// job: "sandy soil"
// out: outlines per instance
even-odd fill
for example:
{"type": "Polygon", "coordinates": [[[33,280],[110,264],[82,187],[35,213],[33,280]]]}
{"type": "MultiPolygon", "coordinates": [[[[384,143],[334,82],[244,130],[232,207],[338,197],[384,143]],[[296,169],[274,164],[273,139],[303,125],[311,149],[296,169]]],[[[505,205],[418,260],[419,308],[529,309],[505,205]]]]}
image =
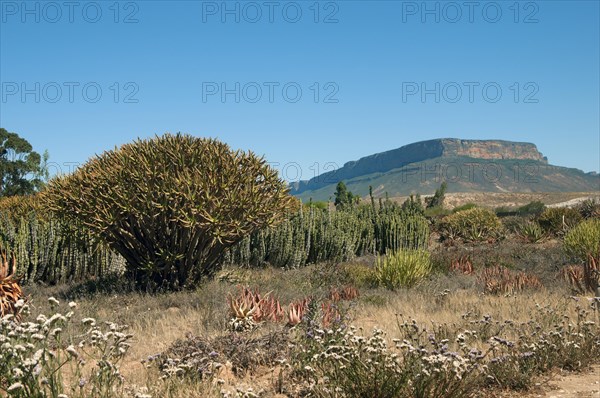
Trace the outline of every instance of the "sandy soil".
{"type": "Polygon", "coordinates": [[[549,398],[600,398],[600,366],[594,366],[590,373],[580,374],[557,375],[555,380],[551,380],[548,386],[557,388],[549,392],[545,396],[549,398]]]}
{"type": "MultiPolygon", "coordinates": [[[[471,193],[447,193],[445,199],[444,206],[450,209],[467,203],[475,203],[479,205],[491,208],[495,208],[503,206],[510,207],[517,207],[538,200],[550,207],[574,205],[586,199],[593,199],[600,200],[600,192],[561,192],[539,193],[509,193],[487,192],[475,192],[471,193]]],[[[394,197],[393,200],[401,203],[408,197],[394,197]]]]}
{"type": "Polygon", "coordinates": [[[600,365],[595,365],[588,371],[580,373],[555,373],[540,381],[535,391],[525,394],[519,394],[513,393],[504,397],[517,398],[515,397],[538,398],[600,398],[600,365]]]}

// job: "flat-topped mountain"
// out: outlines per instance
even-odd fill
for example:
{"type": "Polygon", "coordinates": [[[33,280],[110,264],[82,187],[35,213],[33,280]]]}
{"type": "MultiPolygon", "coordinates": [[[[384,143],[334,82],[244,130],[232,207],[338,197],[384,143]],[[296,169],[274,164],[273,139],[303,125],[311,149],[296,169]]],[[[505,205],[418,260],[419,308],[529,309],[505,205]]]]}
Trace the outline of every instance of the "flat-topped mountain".
{"type": "Polygon", "coordinates": [[[373,186],[375,194],[382,195],[386,192],[392,196],[405,195],[418,192],[424,194],[432,193],[442,180],[447,182],[449,192],[539,192],[596,191],[600,190],[600,177],[592,173],[585,173],[580,170],[550,165],[547,160],[534,144],[499,140],[464,140],[452,138],[444,138],[413,143],[396,149],[364,157],[356,161],[347,162],[344,166],[336,170],[322,174],[310,180],[291,183],[291,193],[304,199],[325,200],[332,196],[339,181],[344,181],[352,191],[362,196],[368,195],[368,186],[373,186]]]}

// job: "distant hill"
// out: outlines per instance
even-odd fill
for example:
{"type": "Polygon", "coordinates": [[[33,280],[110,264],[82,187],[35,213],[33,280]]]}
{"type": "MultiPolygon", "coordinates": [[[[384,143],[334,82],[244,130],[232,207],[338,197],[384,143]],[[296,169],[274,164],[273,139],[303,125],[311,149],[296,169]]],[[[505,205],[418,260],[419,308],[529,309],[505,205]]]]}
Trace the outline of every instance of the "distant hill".
{"type": "Polygon", "coordinates": [[[336,183],[343,180],[351,191],[363,197],[368,195],[369,185],[373,187],[374,195],[404,196],[413,193],[432,194],[442,181],[448,182],[448,192],[587,192],[600,191],[600,176],[596,173],[586,173],[577,169],[550,165],[534,144],[497,140],[465,140],[450,138],[444,138],[413,143],[396,149],[372,155],[347,163],[337,170],[322,174],[309,180],[291,183],[291,193],[305,200],[327,200],[334,195],[336,183]]]}

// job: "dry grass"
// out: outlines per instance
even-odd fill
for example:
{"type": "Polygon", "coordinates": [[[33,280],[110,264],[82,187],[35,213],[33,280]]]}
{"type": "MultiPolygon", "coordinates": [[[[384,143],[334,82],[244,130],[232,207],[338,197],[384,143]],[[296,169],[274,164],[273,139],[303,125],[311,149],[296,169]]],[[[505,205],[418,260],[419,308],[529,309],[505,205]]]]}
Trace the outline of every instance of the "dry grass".
{"type": "MultiPolygon", "coordinates": [[[[46,287],[25,287],[25,294],[29,294],[33,314],[49,311],[47,297],[54,296],[64,301],[75,300],[79,303],[79,315],[130,325],[129,331],[134,335],[133,344],[121,369],[132,397],[138,392],[145,392],[154,397],[221,397],[220,390],[233,391],[237,388],[246,393],[250,387],[256,393],[263,391],[260,396],[294,396],[293,382],[279,366],[259,367],[245,374],[234,374],[231,363],[222,367],[213,381],[196,381],[160,380],[160,374],[156,367],[146,368],[141,361],[168,350],[177,340],[200,339],[204,341],[227,342],[227,324],[229,320],[228,294],[237,292],[240,284],[255,288],[276,298],[284,305],[309,296],[320,302],[330,297],[332,287],[340,289],[352,283],[346,266],[318,265],[287,271],[269,268],[257,270],[229,269],[222,271],[215,280],[205,283],[199,290],[152,295],[135,292],[112,291],[105,285],[102,292],[86,293],[86,288],[70,286],[46,287]],[[278,395],[278,390],[286,390],[288,395],[278,395]],[[222,384],[216,385],[219,378],[222,384]]],[[[414,319],[420,325],[464,325],[467,319],[475,320],[490,316],[492,320],[511,320],[516,323],[529,321],[537,305],[564,308],[568,315],[576,316],[572,309],[566,311],[570,299],[567,287],[550,286],[540,291],[531,291],[506,295],[489,295],[477,284],[475,275],[451,273],[434,275],[427,281],[409,289],[400,289],[393,292],[384,289],[359,286],[360,296],[345,309],[352,325],[361,328],[366,335],[375,328],[385,330],[390,341],[400,335],[399,321],[414,319]]],[[[274,331],[286,330],[284,326],[267,323],[251,335],[258,338],[274,331]]],[[[372,259],[359,266],[368,269],[372,259]]]]}
{"type": "MultiPolygon", "coordinates": [[[[444,206],[450,209],[469,203],[476,203],[480,206],[493,209],[501,206],[510,207],[517,207],[525,205],[533,201],[541,201],[548,205],[554,205],[582,198],[591,198],[600,199],[598,192],[543,192],[521,193],[477,192],[472,192],[468,193],[446,193],[444,206]]],[[[409,197],[404,196],[400,197],[394,197],[390,199],[400,203],[404,202],[409,197]]]]}

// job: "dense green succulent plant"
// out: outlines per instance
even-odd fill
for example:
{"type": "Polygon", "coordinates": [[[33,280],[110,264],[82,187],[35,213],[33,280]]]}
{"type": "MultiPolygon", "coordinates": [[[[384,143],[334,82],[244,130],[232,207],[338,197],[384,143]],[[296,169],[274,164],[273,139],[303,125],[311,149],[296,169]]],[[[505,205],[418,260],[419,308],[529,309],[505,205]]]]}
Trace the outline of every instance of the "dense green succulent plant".
{"type": "Polygon", "coordinates": [[[569,231],[564,238],[564,245],[566,252],[582,261],[586,261],[589,256],[600,256],[600,219],[592,219],[594,218],[583,221],[569,231]]]}
{"type": "Polygon", "coordinates": [[[71,175],[59,177],[52,180],[44,196],[46,205],[59,216],[80,222],[103,239],[126,259],[128,273],[141,286],[148,288],[178,288],[192,285],[203,277],[213,272],[223,251],[253,232],[280,221],[288,210],[297,207],[297,201],[289,195],[286,185],[264,159],[250,152],[234,151],[226,144],[214,139],[199,138],[179,133],[135,141],[94,157],[71,175]]]}
{"type": "Polygon", "coordinates": [[[39,282],[52,284],[61,282],[78,281],[93,277],[103,277],[112,272],[120,272],[123,268],[123,258],[100,242],[88,230],[80,228],[80,223],[60,221],[42,209],[42,193],[29,196],[14,196],[0,199],[0,245],[15,254],[19,279],[24,283],[39,282]]]}
{"type": "Polygon", "coordinates": [[[556,208],[547,208],[540,214],[537,221],[542,229],[547,233],[559,236],[562,236],[584,219],[579,212],[579,211],[573,208],[563,207],[558,207],[556,208]]]}
{"type": "Polygon", "coordinates": [[[460,238],[472,242],[496,239],[501,236],[503,229],[503,225],[495,213],[487,209],[474,207],[470,209],[451,214],[445,217],[441,223],[441,235],[446,239],[451,239],[460,238]]]}
{"type": "Polygon", "coordinates": [[[314,263],[325,262],[340,263],[363,255],[381,254],[400,249],[427,249],[429,240],[429,224],[426,218],[420,214],[391,205],[383,206],[378,209],[372,205],[357,205],[334,211],[324,211],[313,207],[303,208],[280,225],[256,232],[227,251],[226,263],[247,266],[260,266],[268,264],[279,267],[292,268],[314,263]]]}

